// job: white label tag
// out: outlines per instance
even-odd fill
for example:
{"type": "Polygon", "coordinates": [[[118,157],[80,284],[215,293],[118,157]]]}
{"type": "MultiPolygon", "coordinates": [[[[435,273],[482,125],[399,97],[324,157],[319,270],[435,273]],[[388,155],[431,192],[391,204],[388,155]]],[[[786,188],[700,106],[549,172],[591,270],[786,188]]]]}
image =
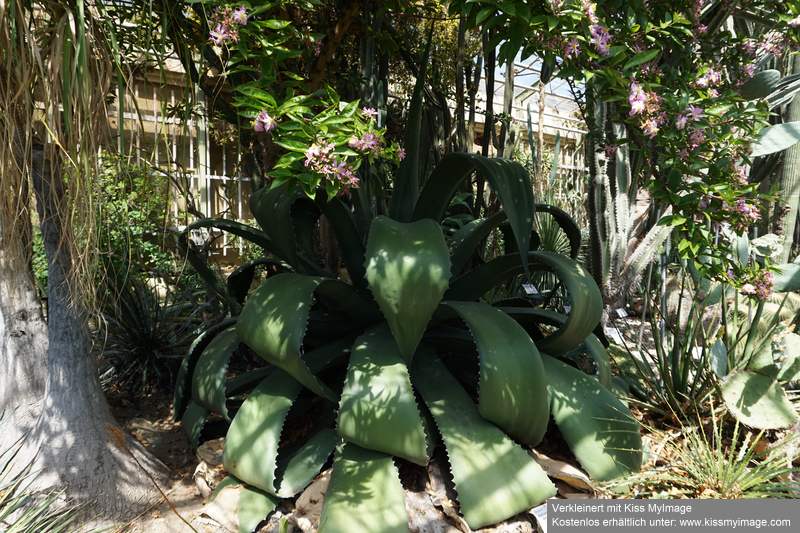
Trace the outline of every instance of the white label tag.
{"type": "Polygon", "coordinates": [[[547,503],[545,503],[533,508],[530,512],[535,518],[540,529],[543,533],[547,533],[547,503]]]}
{"type": "Polygon", "coordinates": [[[628,315],[627,311],[623,308],[618,308],[617,310],[616,308],[616,313],[619,318],[624,318],[628,317],[628,315]]]}
{"type": "Polygon", "coordinates": [[[615,328],[605,328],[604,332],[607,338],[616,344],[620,345],[624,344],[624,340],[620,332],[615,328]]]}
{"type": "Polygon", "coordinates": [[[523,283],[522,287],[527,295],[538,295],[539,293],[538,289],[532,284],[530,283],[523,283]]]}
{"type": "Polygon", "coordinates": [[[565,313],[569,314],[571,311],[571,305],[564,305],[563,308],[565,313]]]}

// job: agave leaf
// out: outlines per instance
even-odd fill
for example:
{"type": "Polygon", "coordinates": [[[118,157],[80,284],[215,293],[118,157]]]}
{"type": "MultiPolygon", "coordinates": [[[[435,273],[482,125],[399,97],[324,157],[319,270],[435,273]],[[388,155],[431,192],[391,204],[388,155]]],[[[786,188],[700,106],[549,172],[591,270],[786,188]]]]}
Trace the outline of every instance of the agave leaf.
{"type": "Polygon", "coordinates": [[[556,490],[544,472],[526,451],[508,438],[495,426],[481,417],[475,405],[464,390],[436,357],[426,353],[416,357],[413,368],[413,378],[439,429],[447,451],[461,512],[469,526],[474,529],[499,522],[529,509],[555,494],[556,490]]]}
{"type": "Polygon", "coordinates": [[[766,99],[769,109],[774,109],[791,102],[800,88],[800,74],[796,74],[794,75],[786,76],[778,83],[774,90],[766,99]]]}
{"type": "Polygon", "coordinates": [[[365,266],[365,252],[364,245],[360,236],[352,213],[347,205],[340,198],[334,198],[323,206],[323,212],[330,223],[336,236],[336,240],[342,253],[342,258],[353,285],[360,287],[364,286],[365,266]]]}
{"type": "Polygon", "coordinates": [[[191,399],[192,381],[194,372],[197,362],[203,351],[214,338],[218,334],[235,323],[234,319],[227,319],[218,324],[212,326],[202,332],[195,338],[181,364],[176,379],[176,386],[173,399],[173,417],[176,421],[182,418],[191,399]]]}
{"type": "Polygon", "coordinates": [[[393,193],[390,199],[390,208],[389,212],[392,218],[405,222],[412,220],[411,215],[419,193],[422,150],[428,150],[427,146],[423,147],[421,140],[424,97],[423,92],[425,87],[428,61],[433,33],[433,25],[431,25],[420,63],[421,67],[417,76],[410,103],[407,122],[405,145],[407,152],[407,157],[401,162],[393,193]]]}
{"type": "Polygon", "coordinates": [[[252,390],[260,382],[274,371],[276,367],[270,366],[264,367],[246,372],[229,379],[226,384],[226,394],[231,397],[243,394],[252,390]]]}
{"type": "Polygon", "coordinates": [[[742,370],[730,374],[723,383],[721,389],[723,400],[730,411],[739,421],[748,426],[759,429],[778,429],[788,427],[796,423],[798,417],[791,403],[785,394],[781,386],[773,377],[749,370],[742,370]]]}
{"type": "Polygon", "coordinates": [[[241,304],[243,304],[247,296],[256,272],[259,267],[269,269],[274,273],[281,272],[285,270],[281,263],[267,258],[260,258],[244,264],[235,269],[227,278],[226,283],[229,295],[234,298],[241,304]]]}
{"type": "Polygon", "coordinates": [[[254,532],[259,524],[267,518],[269,514],[273,512],[279,503],[279,499],[253,487],[243,485],[239,496],[238,509],[239,533],[250,533],[254,532]]]}
{"type": "Polygon", "coordinates": [[[206,256],[198,251],[194,245],[190,243],[186,232],[180,234],[177,240],[177,245],[180,252],[187,260],[203,281],[208,289],[210,294],[215,295],[234,315],[238,310],[238,305],[236,301],[229,296],[225,285],[215,269],[211,267],[206,256]]]}
{"type": "Polygon", "coordinates": [[[753,100],[767,97],[776,89],[782,75],[779,71],[770,69],[761,71],[757,73],[750,79],[743,84],[739,89],[740,94],[746,99],[753,100]]]}
{"type": "Polygon", "coordinates": [[[480,244],[492,231],[506,221],[506,217],[504,212],[500,211],[492,216],[473,220],[462,226],[453,236],[450,243],[451,255],[451,274],[456,275],[461,273],[468,262],[474,255],[480,244]]]}
{"type": "Polygon", "coordinates": [[[547,376],[551,401],[551,414],[561,433],[582,466],[594,480],[608,480],[636,471],[640,468],[642,459],[642,445],[638,422],[634,419],[625,405],[595,379],[576,369],[550,356],[542,355],[547,376]]]}
{"type": "Polygon", "coordinates": [[[229,527],[237,527],[238,533],[252,533],[261,522],[267,518],[269,514],[273,512],[279,503],[277,498],[245,484],[233,476],[229,475],[219,482],[211,494],[206,512],[216,520],[224,520],[230,515],[237,517],[236,523],[230,523],[229,527]],[[216,517],[215,513],[221,513],[226,516],[216,517]]]}
{"type": "Polygon", "coordinates": [[[417,406],[406,365],[387,327],[381,326],[359,337],[353,346],[339,408],[338,432],[346,440],[362,447],[400,457],[423,466],[428,462],[426,438],[420,413],[417,406]]]}
{"type": "MultiPolygon", "coordinates": [[[[554,333],[536,344],[544,352],[558,355],[577,348],[594,329],[599,322],[602,312],[602,296],[596,284],[589,274],[577,263],[561,255],[548,252],[530,252],[528,256],[530,265],[536,270],[552,271],[566,289],[571,301],[571,311],[565,324],[554,333]]],[[[449,300],[476,300],[492,288],[512,277],[521,273],[517,253],[499,257],[480,266],[455,280],[445,296],[449,300]]]]}
{"type": "Polygon", "coordinates": [[[239,345],[239,340],[235,330],[232,326],[217,335],[203,351],[197,362],[193,378],[193,384],[192,393],[193,401],[205,407],[210,411],[222,414],[225,419],[229,420],[226,402],[225,376],[230,358],[239,345]]]}
{"type": "Polygon", "coordinates": [[[244,306],[237,325],[237,332],[241,340],[265,360],[284,370],[314,393],[334,401],[335,397],[331,390],[313,374],[301,357],[303,339],[306,329],[314,292],[324,279],[320,278],[291,273],[284,273],[267,278],[250,296],[244,306]]]}
{"type": "Polygon", "coordinates": [[[275,485],[279,442],[283,424],[291,406],[301,391],[301,385],[282,371],[276,371],[265,379],[247,398],[235,416],[226,436],[224,448],[223,461],[226,470],[245,482],[271,493],[276,491],[275,485]]]}
{"type": "Polygon", "coordinates": [[[267,252],[271,253],[275,253],[275,244],[265,232],[251,226],[233,220],[205,218],[207,219],[201,219],[187,226],[183,233],[187,234],[194,230],[202,228],[213,228],[225,231],[242,238],[257,245],[267,252]]]}
{"type": "Polygon", "coordinates": [[[210,412],[203,406],[192,401],[187,407],[181,419],[181,424],[190,441],[192,448],[198,447],[200,435],[210,412]]]}
{"type": "Polygon", "coordinates": [[[405,494],[391,456],[361,448],[350,443],[345,445],[337,452],[334,462],[334,466],[320,519],[319,533],[339,533],[348,532],[371,533],[408,533],[408,519],[405,509],[405,494]]]}
{"type": "Polygon", "coordinates": [[[385,217],[378,217],[372,222],[367,247],[367,263],[366,275],[370,289],[388,324],[403,357],[409,362],[423,334],[448,285],[450,274],[450,265],[447,247],[439,225],[430,220],[421,220],[411,223],[400,223],[385,217]]]}
{"type": "Polygon", "coordinates": [[[611,387],[612,374],[610,369],[609,356],[605,348],[599,339],[593,333],[586,337],[584,344],[585,350],[594,361],[597,368],[597,378],[599,383],[607,388],[611,387]]]}
{"type": "MultiPolygon", "coordinates": [[[[548,309],[502,305],[498,307],[518,322],[529,334],[533,332],[542,333],[538,326],[543,323],[551,326],[564,327],[568,320],[568,316],[548,309]]],[[[612,375],[608,354],[600,340],[593,334],[588,334],[581,345],[569,354],[577,352],[585,352],[594,360],[597,370],[596,377],[603,387],[610,388],[612,375]]],[[[535,342],[542,343],[541,338],[535,342]]]]}
{"type": "Polygon", "coordinates": [[[461,184],[475,172],[481,173],[498,196],[515,236],[517,247],[523,258],[529,249],[530,239],[533,223],[534,201],[530,178],[525,168],[515,162],[502,159],[492,159],[473,154],[459,153],[452,153],[445,156],[437,166],[420,194],[414,213],[414,220],[426,218],[441,220],[447,207],[461,184]]]}
{"type": "Polygon", "coordinates": [[[331,453],[335,444],[335,437],[330,430],[322,430],[279,465],[278,453],[282,428],[287,415],[301,388],[300,384],[284,372],[277,370],[264,380],[247,398],[235,416],[226,436],[223,457],[225,469],[243,481],[271,494],[281,497],[290,497],[305,486],[316,475],[331,453]]]}
{"type": "Polygon", "coordinates": [[[777,265],[777,272],[775,272],[773,291],[777,292],[791,292],[800,289],[800,264],[796,263],[787,263],[785,264],[777,265]]]}
{"type": "Polygon", "coordinates": [[[276,495],[282,497],[290,497],[303,490],[318,473],[333,452],[335,447],[339,440],[336,432],[328,428],[324,428],[311,437],[297,450],[286,458],[280,456],[278,462],[278,478],[275,483],[278,487],[276,495]]]}
{"type": "Polygon", "coordinates": [[[789,122],[785,123],[768,126],[761,130],[758,140],[752,145],[750,157],[754,158],[785,150],[800,141],[800,122],[789,122]]]}
{"type": "Polygon", "coordinates": [[[549,421],[549,411],[544,370],[538,350],[526,331],[505,313],[485,303],[471,302],[444,302],[447,306],[454,310],[467,325],[474,339],[480,358],[479,391],[479,412],[482,417],[494,423],[521,442],[535,446],[542,440],[549,421]]]}
{"type": "Polygon", "coordinates": [[[304,212],[317,209],[312,201],[308,198],[300,187],[285,184],[275,187],[264,187],[254,192],[250,198],[251,211],[261,227],[273,243],[272,251],[299,272],[322,274],[322,269],[308,258],[298,253],[298,238],[301,228],[295,227],[298,222],[302,223],[302,219],[295,220],[293,213],[296,204],[306,207],[304,212]]]}

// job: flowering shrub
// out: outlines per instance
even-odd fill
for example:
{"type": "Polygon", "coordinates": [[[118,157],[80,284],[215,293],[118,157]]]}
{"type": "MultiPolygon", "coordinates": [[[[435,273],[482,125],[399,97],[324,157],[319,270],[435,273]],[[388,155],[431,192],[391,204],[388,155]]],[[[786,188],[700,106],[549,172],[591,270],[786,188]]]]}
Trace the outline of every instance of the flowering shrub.
{"type": "Polygon", "coordinates": [[[226,68],[225,74],[229,79],[236,75],[234,104],[242,118],[250,124],[258,142],[274,155],[264,170],[273,187],[291,181],[300,184],[308,196],[314,197],[321,188],[330,197],[348,193],[350,189],[359,185],[357,171],[364,162],[375,163],[382,161],[397,163],[403,156],[402,147],[384,140],[385,129],[378,127],[378,111],[365,107],[359,108],[359,102],[341,102],[335,91],[330,88],[305,94],[308,80],[297,74],[319,54],[319,38],[307,28],[299,28],[290,21],[272,17],[281,14],[280,9],[250,11],[243,5],[225,5],[214,7],[208,20],[209,42],[214,45],[226,68]]]}
{"type": "MultiPolygon", "coordinates": [[[[595,101],[614,104],[610,120],[628,125],[628,139],[606,140],[604,148],[610,161],[617,143],[627,142],[640,157],[636,177],[651,187],[656,202],[673,207],[673,214],[660,222],[674,226],[678,236],[677,248],[683,258],[694,260],[703,273],[739,286],[768,287],[759,265],[740,266],[731,259],[730,242],[720,241],[720,229],[729,227],[741,232],[760,217],[756,185],[748,181],[751,145],[768,122],[769,110],[764,102],[744,99],[739,87],[756,73],[758,63],[797,48],[800,7],[797,2],[775,3],[764,0],[752,0],[729,6],[698,0],[609,1],[598,4],[585,0],[550,0],[535,7],[523,2],[461,1],[451,3],[451,10],[465,12],[474,25],[488,18],[507,40],[501,47],[501,59],[510,60],[520,52],[523,57],[539,54],[547,64],[559,67],[559,77],[587,82],[595,101]],[[728,15],[761,10],[770,14],[770,30],[759,36],[730,32],[721,27],[728,15]]],[[[753,291],[758,297],[769,291],[753,291]]],[[[603,131],[593,133],[603,138],[603,131]]]]}

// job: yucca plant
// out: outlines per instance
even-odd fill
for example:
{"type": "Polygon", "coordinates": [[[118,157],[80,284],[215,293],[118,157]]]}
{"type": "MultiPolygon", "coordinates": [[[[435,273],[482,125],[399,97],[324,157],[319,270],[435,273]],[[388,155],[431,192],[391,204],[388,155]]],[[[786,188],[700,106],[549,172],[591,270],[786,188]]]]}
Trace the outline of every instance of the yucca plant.
{"type": "MultiPolygon", "coordinates": [[[[609,379],[607,354],[592,332],[600,320],[602,304],[599,288],[581,266],[566,256],[535,250],[534,201],[529,175],[519,163],[462,153],[446,155],[425,180],[421,178],[420,143],[412,136],[405,142],[410,155],[401,163],[389,200],[377,183],[363,184],[348,197],[308,196],[290,183],[258,189],[249,200],[260,229],[228,221],[202,220],[189,227],[218,227],[262,246],[266,261],[278,261],[282,269],[249,291],[255,265],[243,265],[225,282],[212,279],[212,270],[195,261],[202,274],[227,301],[232,316],[199,336],[183,362],[175,397],[175,412],[196,444],[211,413],[230,421],[224,445],[224,467],[230,475],[219,490],[238,485],[239,530],[252,531],[280,502],[300,492],[334,455],[332,476],[321,515],[320,532],[388,532],[408,530],[403,490],[393,458],[425,467],[431,460],[448,461],[461,512],[472,529],[496,523],[530,508],[555,494],[555,487],[524,447],[541,443],[551,418],[581,465],[596,479],[605,480],[637,470],[641,462],[640,428],[626,406],[605,387],[609,379]],[[535,305],[521,296],[490,302],[483,296],[545,270],[558,277],[571,303],[568,315],[535,305]],[[446,234],[441,224],[453,199],[476,172],[489,183],[501,208],[446,234]],[[344,268],[325,264],[316,251],[317,222],[323,217],[332,230],[344,268]],[[225,372],[233,355],[251,350],[269,365],[228,379],[225,372]],[[507,227],[506,254],[489,258],[481,253],[488,235],[507,227]],[[596,376],[587,374],[566,362],[581,349],[595,357],[596,376]]],[[[410,132],[418,131],[421,87],[418,79],[408,120],[410,132]]]]}
{"type": "Polygon", "coordinates": [[[20,448],[20,442],[9,449],[0,451],[0,530],[6,533],[59,533],[74,530],[78,509],[71,505],[65,504],[63,492],[55,490],[41,492],[33,489],[34,476],[27,467],[20,470],[14,461],[20,448]]]}

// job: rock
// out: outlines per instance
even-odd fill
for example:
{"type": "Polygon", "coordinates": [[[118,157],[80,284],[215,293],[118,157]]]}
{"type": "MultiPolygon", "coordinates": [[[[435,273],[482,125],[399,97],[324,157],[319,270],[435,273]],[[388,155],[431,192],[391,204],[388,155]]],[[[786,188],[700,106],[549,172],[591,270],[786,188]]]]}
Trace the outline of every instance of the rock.
{"type": "Polygon", "coordinates": [[[448,519],[446,515],[435,506],[429,493],[425,492],[416,492],[406,491],[405,505],[409,518],[409,529],[411,533],[458,533],[463,531],[453,525],[448,519]]]}
{"type": "Polygon", "coordinates": [[[226,531],[235,532],[239,530],[238,517],[238,512],[239,494],[241,489],[241,485],[231,485],[224,488],[216,495],[214,499],[207,503],[201,513],[211,519],[226,531]]]}
{"type": "Polygon", "coordinates": [[[193,479],[198,489],[198,491],[204,500],[208,498],[211,494],[212,490],[211,486],[207,478],[209,474],[208,469],[208,465],[203,461],[201,461],[196,468],[193,474],[193,479]]]}
{"type": "Polygon", "coordinates": [[[318,527],[323,504],[324,500],[324,496],[330,482],[331,470],[329,469],[318,476],[301,494],[296,500],[294,512],[289,517],[289,522],[305,533],[315,533],[318,527]]]}
{"type": "Polygon", "coordinates": [[[199,460],[205,462],[210,466],[219,466],[223,464],[224,437],[203,442],[197,449],[196,454],[199,460]]]}

